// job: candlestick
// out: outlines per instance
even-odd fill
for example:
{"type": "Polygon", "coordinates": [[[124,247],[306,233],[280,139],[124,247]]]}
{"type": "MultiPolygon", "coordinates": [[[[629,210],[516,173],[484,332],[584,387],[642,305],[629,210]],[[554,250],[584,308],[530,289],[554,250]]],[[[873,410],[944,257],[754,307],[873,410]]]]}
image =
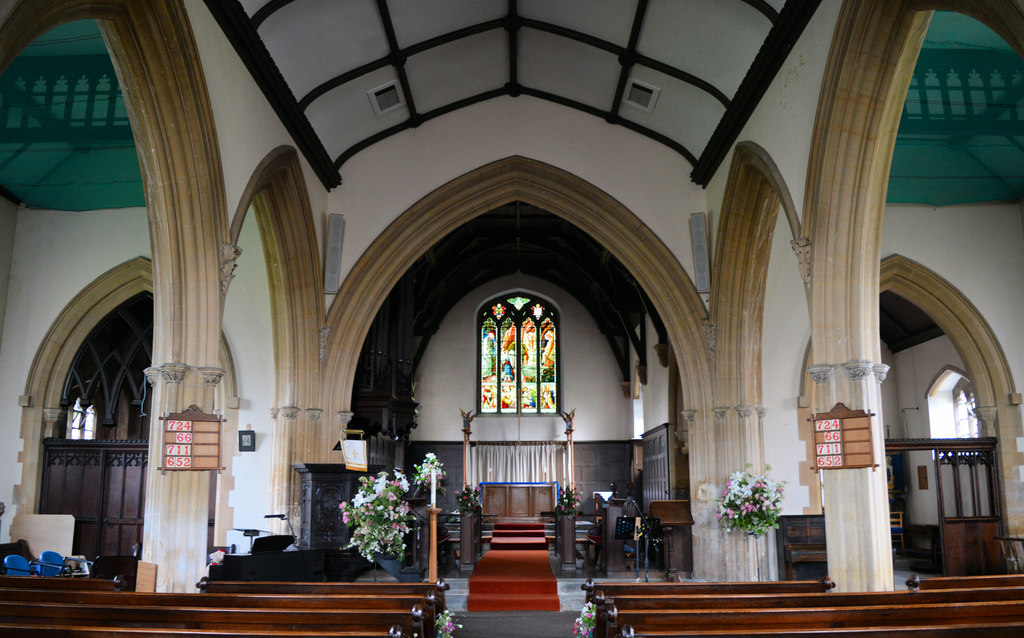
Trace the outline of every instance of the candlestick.
{"type": "Polygon", "coordinates": [[[436,470],[431,468],[431,507],[436,507],[436,470]]]}

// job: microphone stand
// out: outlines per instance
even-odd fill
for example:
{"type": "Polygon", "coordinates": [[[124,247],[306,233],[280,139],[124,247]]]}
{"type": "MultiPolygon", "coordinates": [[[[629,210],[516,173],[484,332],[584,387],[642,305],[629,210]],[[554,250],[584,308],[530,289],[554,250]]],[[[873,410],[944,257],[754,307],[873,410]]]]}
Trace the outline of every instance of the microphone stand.
{"type": "MultiPolygon", "coordinates": [[[[641,533],[644,538],[644,557],[645,571],[644,582],[649,582],[649,545],[650,535],[647,526],[647,520],[640,509],[638,505],[632,497],[628,497],[625,504],[632,504],[641,520],[641,533]]],[[[635,561],[636,578],[636,582],[639,582],[639,560],[635,561]]],[[[639,544],[637,544],[637,551],[639,551],[639,544]]]]}

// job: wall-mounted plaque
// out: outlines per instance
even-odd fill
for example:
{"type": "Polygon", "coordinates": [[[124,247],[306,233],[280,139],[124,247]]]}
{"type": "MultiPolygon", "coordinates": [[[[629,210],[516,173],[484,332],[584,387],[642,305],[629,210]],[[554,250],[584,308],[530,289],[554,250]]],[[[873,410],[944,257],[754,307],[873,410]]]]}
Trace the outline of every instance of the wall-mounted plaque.
{"type": "Polygon", "coordinates": [[[871,425],[871,419],[874,415],[862,410],[851,410],[842,403],[837,403],[830,412],[813,415],[815,458],[814,469],[844,469],[870,467],[877,467],[874,454],[871,425]]]}
{"type": "Polygon", "coordinates": [[[214,414],[205,414],[197,405],[192,405],[182,413],[171,413],[159,418],[163,422],[161,463],[160,470],[221,470],[221,425],[223,418],[214,414]]]}

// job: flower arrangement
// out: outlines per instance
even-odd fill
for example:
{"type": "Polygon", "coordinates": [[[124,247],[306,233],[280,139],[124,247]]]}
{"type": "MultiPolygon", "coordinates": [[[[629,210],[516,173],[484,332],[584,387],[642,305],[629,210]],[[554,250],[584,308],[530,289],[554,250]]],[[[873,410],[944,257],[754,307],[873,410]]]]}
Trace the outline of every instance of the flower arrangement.
{"type": "Polygon", "coordinates": [[[463,625],[456,622],[457,619],[451,614],[450,610],[446,610],[437,616],[435,621],[436,631],[436,638],[453,638],[456,629],[461,629],[463,625]]]}
{"type": "Polygon", "coordinates": [[[433,452],[428,452],[422,462],[414,467],[413,483],[426,488],[430,487],[432,470],[436,473],[435,475],[438,486],[445,480],[446,475],[443,469],[443,465],[433,452]]]}
{"type": "MultiPolygon", "coordinates": [[[[769,529],[777,528],[781,509],[784,482],[776,482],[769,479],[766,474],[753,474],[746,471],[736,471],[730,477],[720,499],[716,500],[717,506],[716,518],[720,520],[727,530],[741,529],[754,536],[764,535],[769,529]]],[[[766,465],[766,472],[771,469],[766,465]]]]}
{"type": "Polygon", "coordinates": [[[580,502],[580,492],[572,487],[568,486],[562,490],[557,502],[555,510],[557,514],[565,516],[576,516],[578,512],[578,506],[580,502]]]}
{"type": "Polygon", "coordinates": [[[583,606],[580,616],[574,622],[572,634],[574,638],[593,638],[596,619],[595,603],[589,602],[583,606]]]}
{"type": "Polygon", "coordinates": [[[368,560],[373,561],[375,553],[404,556],[405,550],[404,535],[410,530],[409,523],[413,518],[408,503],[401,499],[410,486],[405,476],[396,471],[394,479],[389,479],[388,472],[380,472],[376,477],[364,476],[359,479],[360,487],[350,502],[343,502],[339,505],[344,523],[353,528],[350,541],[346,547],[355,548],[368,560]]]}
{"type": "Polygon", "coordinates": [[[459,514],[481,513],[481,508],[480,491],[479,487],[470,488],[466,486],[462,491],[456,491],[456,498],[459,514]]]}

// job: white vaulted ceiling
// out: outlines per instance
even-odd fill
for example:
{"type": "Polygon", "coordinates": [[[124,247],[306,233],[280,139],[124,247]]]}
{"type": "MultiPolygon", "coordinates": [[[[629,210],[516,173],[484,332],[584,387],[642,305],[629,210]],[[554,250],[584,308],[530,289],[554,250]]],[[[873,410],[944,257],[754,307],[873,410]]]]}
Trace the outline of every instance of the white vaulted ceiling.
{"type": "Polygon", "coordinates": [[[328,189],[338,183],[345,161],[373,143],[465,106],[496,97],[528,95],[580,110],[654,139],[684,156],[693,166],[693,181],[706,184],[821,0],[210,0],[206,3],[328,189]],[[379,114],[372,106],[369,92],[393,82],[401,105],[379,114]],[[629,101],[632,80],[658,91],[652,110],[640,109],[629,101]]]}

